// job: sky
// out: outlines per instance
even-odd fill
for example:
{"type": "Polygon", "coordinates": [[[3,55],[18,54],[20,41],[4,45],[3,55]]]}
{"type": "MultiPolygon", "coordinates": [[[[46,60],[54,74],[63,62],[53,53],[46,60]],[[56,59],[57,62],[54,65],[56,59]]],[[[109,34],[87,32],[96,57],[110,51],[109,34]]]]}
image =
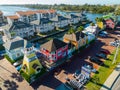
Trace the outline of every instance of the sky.
{"type": "Polygon", "coordinates": [[[109,5],[116,4],[120,4],[120,0],[0,0],[0,4],[77,4],[75,5],[82,4],[86,4],[84,3],[91,4],[102,4],[103,5],[104,4],[109,5]]]}

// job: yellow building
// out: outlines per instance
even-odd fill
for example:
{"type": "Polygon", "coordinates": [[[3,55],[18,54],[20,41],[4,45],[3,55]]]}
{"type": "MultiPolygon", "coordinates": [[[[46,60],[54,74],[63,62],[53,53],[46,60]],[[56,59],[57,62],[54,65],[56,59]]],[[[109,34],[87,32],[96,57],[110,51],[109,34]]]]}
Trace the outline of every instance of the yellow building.
{"type": "Polygon", "coordinates": [[[22,69],[26,74],[30,75],[30,76],[41,72],[42,66],[39,61],[34,51],[33,52],[33,47],[29,47],[31,48],[27,48],[24,50],[24,54],[25,53],[23,62],[22,69]]]}
{"type": "Polygon", "coordinates": [[[81,32],[78,32],[70,34],[65,34],[63,38],[63,41],[67,43],[72,43],[76,48],[77,49],[86,44],[87,42],[86,43],[87,39],[87,38],[85,34],[81,32]]]}
{"type": "Polygon", "coordinates": [[[104,29],[104,24],[101,20],[101,22],[97,22],[97,24],[100,29],[104,29]]]}

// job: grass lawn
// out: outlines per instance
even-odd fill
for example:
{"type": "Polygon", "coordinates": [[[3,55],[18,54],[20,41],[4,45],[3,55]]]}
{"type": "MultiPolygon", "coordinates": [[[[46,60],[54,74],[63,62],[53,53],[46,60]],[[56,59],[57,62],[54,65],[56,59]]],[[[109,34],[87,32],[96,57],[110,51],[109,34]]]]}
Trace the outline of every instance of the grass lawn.
{"type": "Polygon", "coordinates": [[[114,58],[115,51],[113,52],[114,53],[109,56],[109,60],[107,60],[104,62],[105,66],[101,66],[98,71],[98,74],[95,74],[92,78],[86,85],[87,90],[100,90],[101,87],[109,76],[112,72],[116,66],[120,61],[120,53],[119,55],[120,52],[120,48],[119,51],[118,55],[116,59],[116,63],[114,64],[112,64],[112,62],[114,58]]]}

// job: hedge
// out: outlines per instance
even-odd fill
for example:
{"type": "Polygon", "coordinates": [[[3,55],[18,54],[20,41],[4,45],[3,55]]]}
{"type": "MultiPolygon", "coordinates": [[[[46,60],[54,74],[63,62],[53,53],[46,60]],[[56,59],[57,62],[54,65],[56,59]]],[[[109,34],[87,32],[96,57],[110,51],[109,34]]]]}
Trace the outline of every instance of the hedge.
{"type": "Polygon", "coordinates": [[[6,53],[4,56],[12,65],[14,63],[15,61],[10,58],[6,53]]]}

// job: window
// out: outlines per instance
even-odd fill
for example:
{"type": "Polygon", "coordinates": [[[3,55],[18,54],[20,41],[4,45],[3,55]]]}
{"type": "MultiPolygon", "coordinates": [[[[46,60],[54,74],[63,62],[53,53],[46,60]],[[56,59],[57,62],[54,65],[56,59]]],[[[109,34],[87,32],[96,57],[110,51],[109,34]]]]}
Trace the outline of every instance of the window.
{"type": "Polygon", "coordinates": [[[58,56],[61,56],[62,52],[61,50],[59,51],[58,52],[58,56]]]}
{"type": "Polygon", "coordinates": [[[17,53],[17,57],[21,56],[20,55],[20,53],[17,53]]]}

